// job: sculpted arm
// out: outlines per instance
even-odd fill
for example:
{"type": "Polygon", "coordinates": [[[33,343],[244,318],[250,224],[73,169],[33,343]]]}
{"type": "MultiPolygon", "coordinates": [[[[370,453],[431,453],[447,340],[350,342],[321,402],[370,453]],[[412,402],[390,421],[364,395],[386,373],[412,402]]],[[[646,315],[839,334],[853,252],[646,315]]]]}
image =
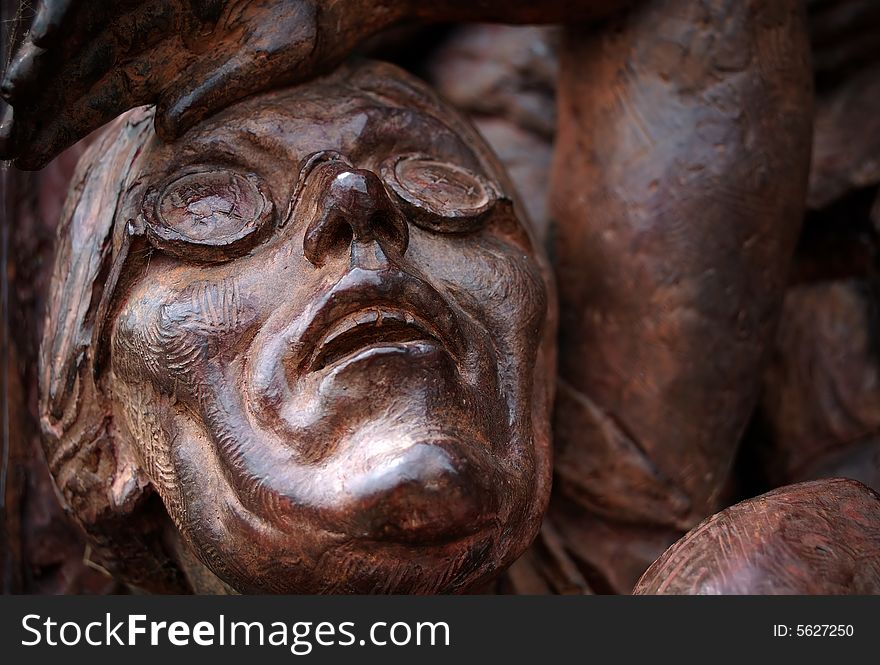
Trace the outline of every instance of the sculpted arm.
{"type": "Polygon", "coordinates": [[[647,564],[672,540],[715,510],[757,395],[759,380],[777,318],[804,206],[811,133],[811,74],[803,3],[795,0],[743,2],[663,0],[640,5],[603,32],[570,28],[563,51],[559,89],[559,119],[553,192],[555,259],[560,296],[560,376],[555,427],[558,521],[565,540],[618,591],[626,592],[647,564]]]}

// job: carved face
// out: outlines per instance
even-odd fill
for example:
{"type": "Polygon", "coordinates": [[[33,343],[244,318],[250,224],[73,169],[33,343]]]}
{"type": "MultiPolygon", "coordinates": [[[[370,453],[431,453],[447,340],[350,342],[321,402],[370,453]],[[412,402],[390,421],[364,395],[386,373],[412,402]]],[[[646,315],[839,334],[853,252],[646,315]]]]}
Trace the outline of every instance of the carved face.
{"type": "Polygon", "coordinates": [[[506,180],[480,141],[463,122],[408,77],[388,66],[369,65],[304,86],[249,99],[201,124],[172,144],[150,138],[134,165],[123,208],[135,241],[116,289],[108,331],[110,359],[106,383],[118,439],[129,443],[184,539],[205,565],[235,589],[250,592],[429,592],[463,590],[505,568],[537,532],[549,490],[548,384],[552,365],[546,272],[528,231],[516,214],[506,180]]]}

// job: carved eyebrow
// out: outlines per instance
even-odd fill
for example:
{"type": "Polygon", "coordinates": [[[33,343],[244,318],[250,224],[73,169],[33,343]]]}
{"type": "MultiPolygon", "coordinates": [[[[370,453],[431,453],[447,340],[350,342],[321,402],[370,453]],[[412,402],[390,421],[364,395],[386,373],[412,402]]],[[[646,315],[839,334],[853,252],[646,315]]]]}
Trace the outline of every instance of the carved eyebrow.
{"type": "MultiPolygon", "coordinates": [[[[431,154],[437,159],[460,165],[484,175],[485,166],[480,158],[470,147],[465,137],[461,136],[454,128],[435,116],[419,108],[403,107],[369,106],[362,109],[367,121],[363,133],[368,134],[371,153],[381,152],[380,161],[388,157],[400,154],[418,152],[431,154]]],[[[364,153],[362,141],[349,148],[348,154],[357,161],[362,161],[369,155],[364,153]]]]}
{"type": "Polygon", "coordinates": [[[273,131],[269,131],[262,123],[254,125],[248,122],[234,123],[231,118],[229,122],[208,124],[194,135],[183,139],[182,144],[177,148],[185,154],[198,158],[211,157],[227,158],[238,162],[242,162],[242,154],[250,151],[241,149],[245,146],[258,152],[273,155],[278,153],[279,146],[273,131]]]}

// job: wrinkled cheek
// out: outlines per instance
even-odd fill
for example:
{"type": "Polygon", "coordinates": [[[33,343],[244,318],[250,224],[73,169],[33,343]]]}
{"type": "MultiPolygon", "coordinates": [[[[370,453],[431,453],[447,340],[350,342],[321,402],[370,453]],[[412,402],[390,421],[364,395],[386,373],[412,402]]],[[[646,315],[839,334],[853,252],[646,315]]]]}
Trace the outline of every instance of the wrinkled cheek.
{"type": "Polygon", "coordinates": [[[181,488],[186,482],[175,459],[173,447],[179,440],[177,429],[182,422],[204,422],[203,406],[216,386],[217,377],[228,373],[256,324],[256,317],[239,293],[238,285],[232,279],[213,282],[196,282],[183,292],[151,294],[144,288],[121,309],[111,332],[111,360],[110,389],[113,395],[114,415],[122,427],[120,433],[132,447],[175,522],[180,526],[186,521],[187,504],[181,488]]]}
{"type": "Polygon", "coordinates": [[[132,383],[145,382],[152,384],[160,393],[169,395],[193,408],[197,406],[210,376],[216,377],[218,368],[227,367],[241,352],[243,341],[256,328],[256,315],[243,297],[237,281],[233,277],[214,281],[197,281],[183,291],[157,296],[146,295],[134,300],[120,312],[112,339],[113,366],[117,376],[132,383]]]}
{"type": "MultiPolygon", "coordinates": [[[[531,499],[522,499],[536,502],[531,508],[537,510],[545,501],[549,463],[549,440],[547,434],[550,405],[547,395],[547,382],[552,379],[553,370],[545,352],[553,340],[547,317],[552,286],[546,282],[539,263],[521,250],[499,242],[456,252],[457,260],[445,264],[440,276],[444,288],[485,332],[495,354],[498,389],[505,407],[506,427],[511,437],[508,441],[506,462],[514,477],[532,490],[531,499]]],[[[519,509],[527,510],[525,503],[519,509]]]]}
{"type": "Polygon", "coordinates": [[[180,524],[186,511],[177,470],[172,460],[172,445],[175,438],[170,416],[175,412],[175,405],[169,398],[158,393],[151,384],[144,382],[131,384],[111,374],[112,386],[112,404],[118,445],[129,446],[153,486],[159,494],[169,514],[176,523],[180,524]]]}
{"type": "MultiPolygon", "coordinates": [[[[535,342],[539,339],[546,321],[548,302],[547,287],[537,263],[519,255],[515,260],[499,260],[503,257],[494,256],[490,267],[498,276],[496,287],[489,292],[491,315],[498,321],[507,321],[507,326],[514,324],[512,332],[529,340],[535,342]],[[508,288],[501,287],[506,283],[508,288]]],[[[534,350],[533,343],[530,347],[534,350]]]]}
{"type": "Polygon", "coordinates": [[[548,286],[545,282],[538,264],[520,251],[505,245],[464,255],[443,273],[443,282],[466,311],[485,328],[495,342],[501,362],[517,358],[519,362],[534,362],[535,352],[541,340],[546,323],[548,303],[548,286]]]}

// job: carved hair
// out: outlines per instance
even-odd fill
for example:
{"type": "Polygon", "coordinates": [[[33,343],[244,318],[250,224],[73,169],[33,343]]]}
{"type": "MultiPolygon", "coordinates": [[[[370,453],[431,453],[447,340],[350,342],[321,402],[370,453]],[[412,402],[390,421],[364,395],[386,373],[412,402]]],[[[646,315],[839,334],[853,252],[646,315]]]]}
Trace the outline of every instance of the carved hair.
{"type": "Polygon", "coordinates": [[[103,564],[127,581],[159,591],[185,590],[179,574],[160,544],[161,510],[138,466],[131,447],[114,436],[109,400],[101,376],[104,324],[131,241],[127,220],[120,223],[120,209],[135,160],[152,132],[153,111],[144,108],[132,110],[108,125],[79,161],[60,221],[45,329],[40,351],[39,388],[40,424],[46,458],[65,507],[83,527],[103,564]]]}

